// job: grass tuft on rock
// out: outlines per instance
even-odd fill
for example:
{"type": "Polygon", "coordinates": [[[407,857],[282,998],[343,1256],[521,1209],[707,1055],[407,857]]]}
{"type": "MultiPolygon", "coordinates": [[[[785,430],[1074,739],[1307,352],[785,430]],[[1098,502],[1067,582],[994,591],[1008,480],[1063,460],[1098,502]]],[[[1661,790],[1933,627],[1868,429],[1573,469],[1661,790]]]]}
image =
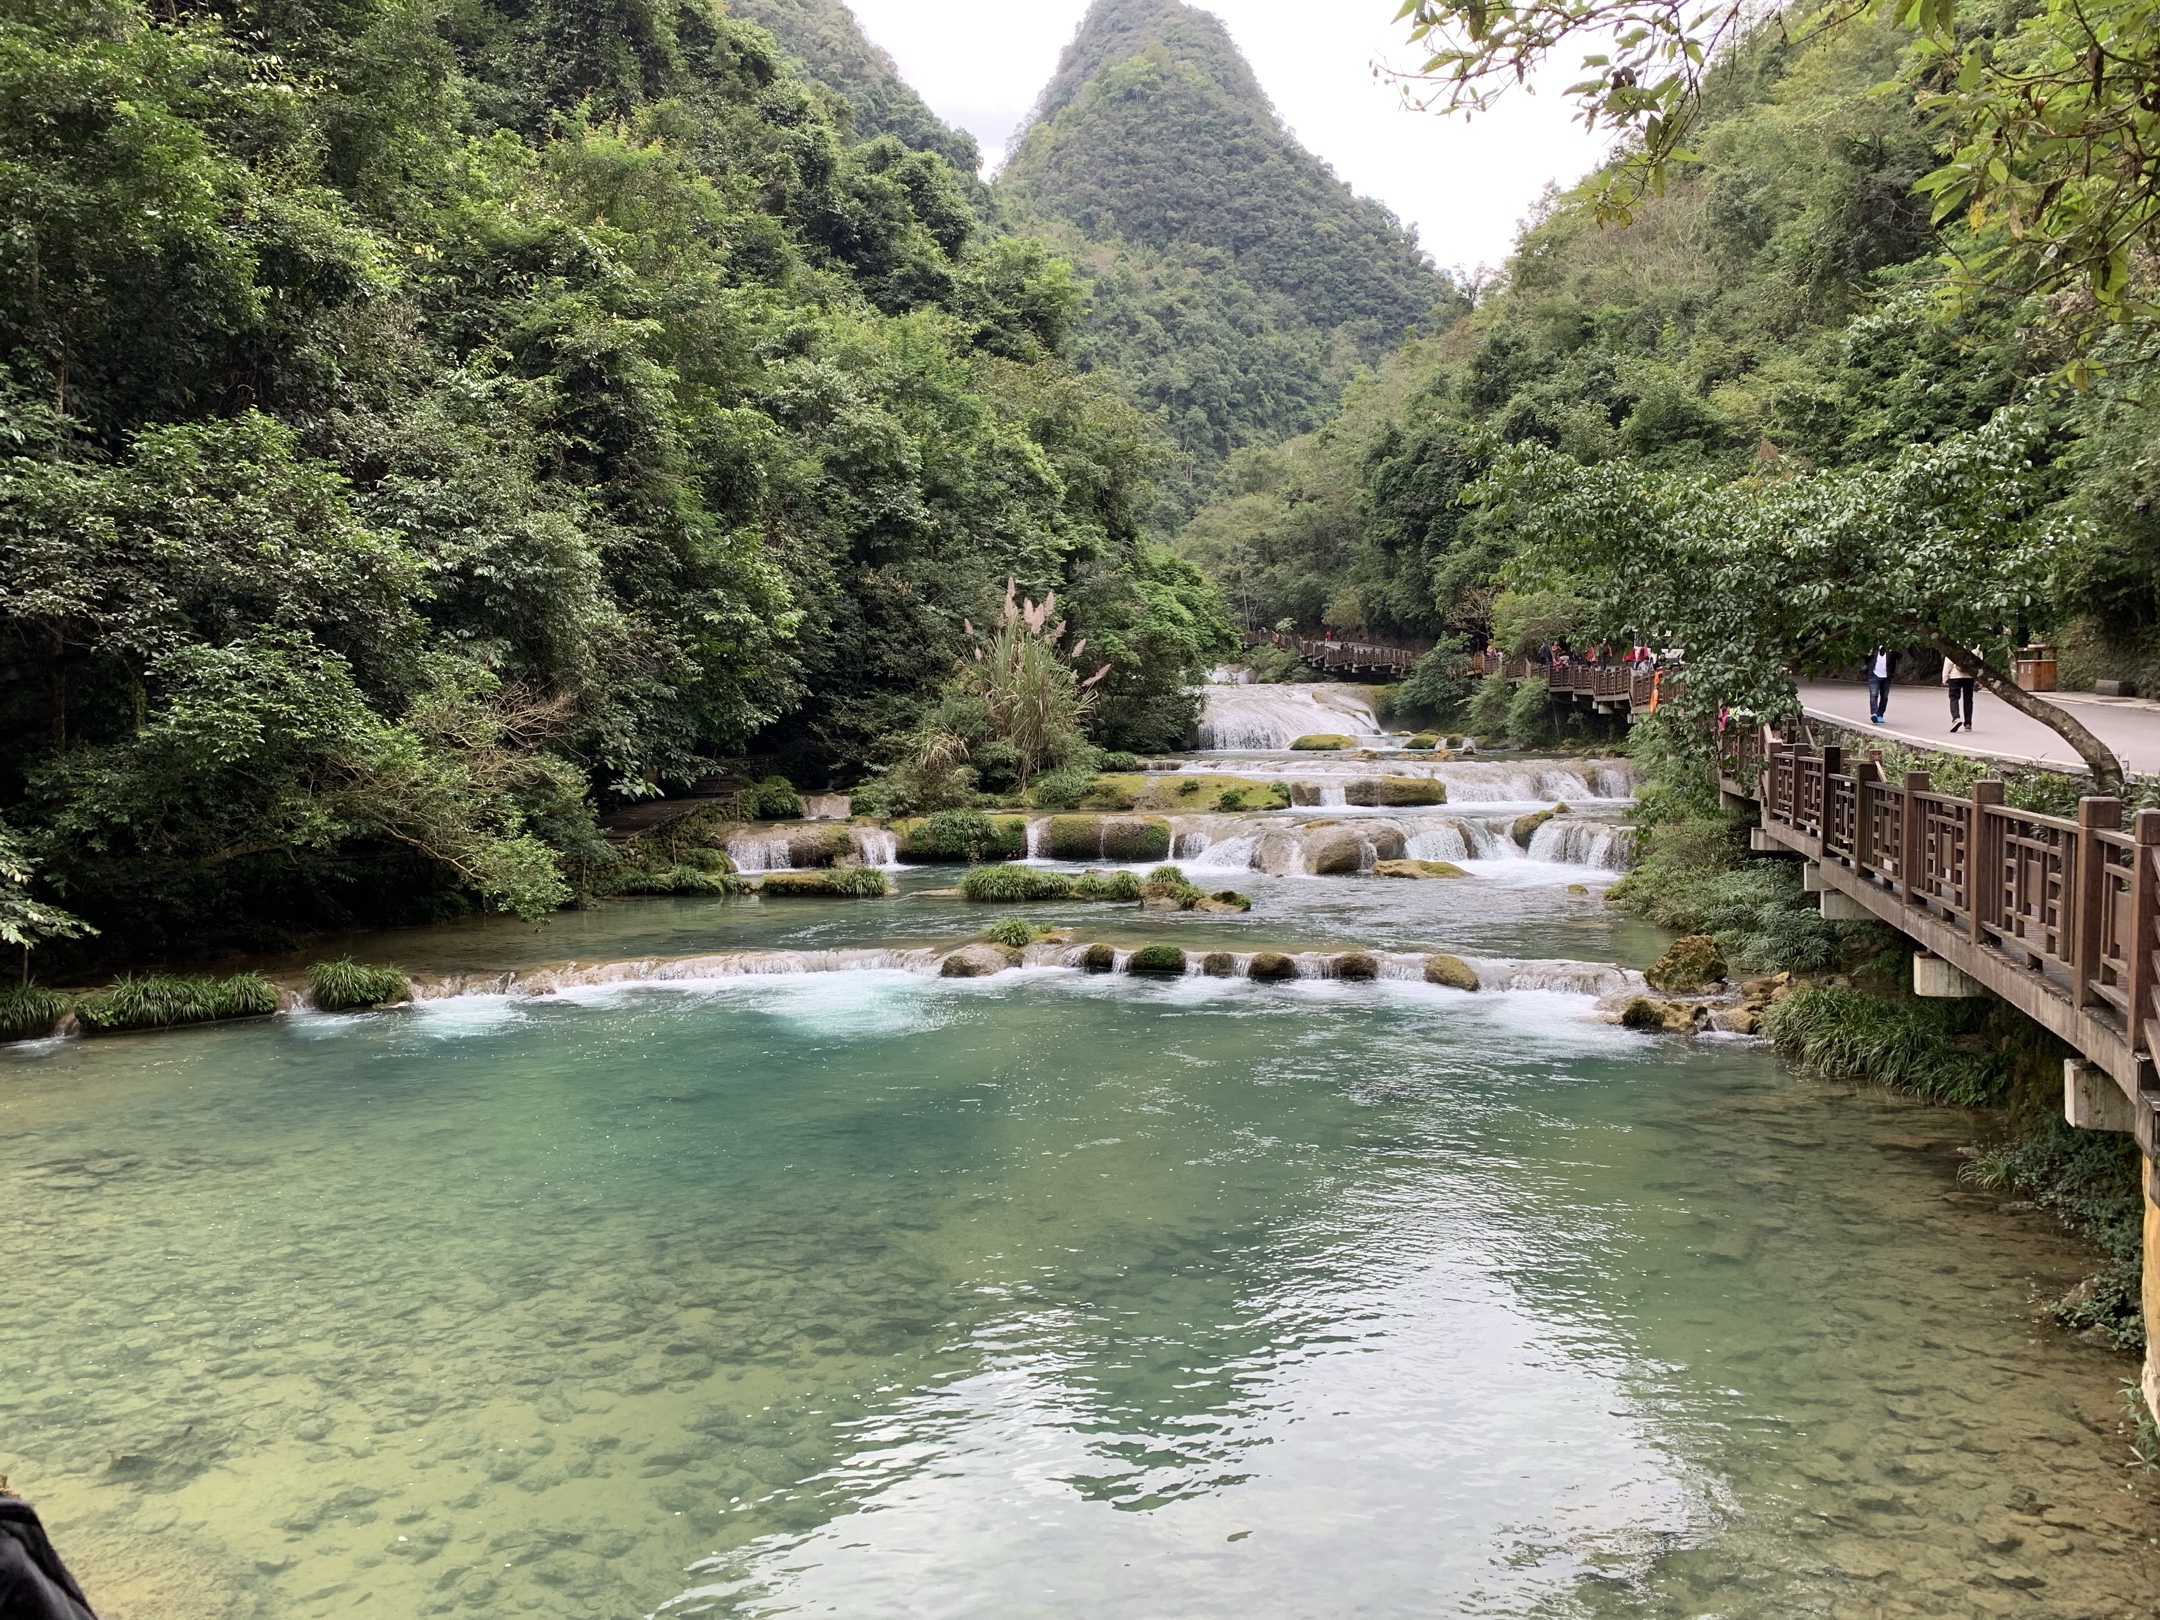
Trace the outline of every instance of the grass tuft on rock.
{"type": "Polygon", "coordinates": [[[1071,898],[1084,901],[1122,903],[1138,902],[1143,896],[1144,885],[1135,873],[1123,870],[1110,873],[1087,873],[1072,881],[1071,898]]]}
{"type": "Polygon", "coordinates": [[[986,931],[985,938],[993,943],[1017,949],[1024,948],[1031,943],[1034,937],[1034,931],[1031,925],[1022,919],[1008,918],[995,923],[986,931]]]}
{"type": "Polygon", "coordinates": [[[1126,971],[1131,974],[1171,976],[1183,975],[1186,970],[1186,954],[1180,947],[1166,944],[1153,944],[1134,951],[1127,960],[1126,971]]]}
{"type": "Polygon", "coordinates": [[[70,1001],[67,996],[39,985],[19,983],[0,988],[0,1040],[9,1042],[42,1038],[50,1034],[69,1009],[70,1001]]]}
{"type": "Polygon", "coordinates": [[[241,1017],[270,1015],[278,1009],[277,990],[260,973],[244,972],[221,981],[207,976],[152,975],[122,977],[105,990],[80,999],[75,1012],[86,1032],[99,1033],[168,1028],[241,1017]]]}
{"type": "Polygon", "coordinates": [[[309,970],[310,1001],[318,1010],[334,1012],[410,1000],[411,990],[405,975],[396,967],[360,964],[348,958],[315,963],[309,970]]]}
{"type": "Polygon", "coordinates": [[[769,896],[789,896],[859,898],[881,898],[890,892],[889,879],[884,871],[876,867],[853,866],[801,871],[784,871],[769,873],[760,882],[757,892],[769,896]]]}
{"type": "Polygon", "coordinates": [[[962,897],[971,902],[1012,903],[1051,901],[1070,897],[1074,881],[1062,874],[1016,865],[998,864],[974,867],[963,878],[960,885],[962,897]]]}

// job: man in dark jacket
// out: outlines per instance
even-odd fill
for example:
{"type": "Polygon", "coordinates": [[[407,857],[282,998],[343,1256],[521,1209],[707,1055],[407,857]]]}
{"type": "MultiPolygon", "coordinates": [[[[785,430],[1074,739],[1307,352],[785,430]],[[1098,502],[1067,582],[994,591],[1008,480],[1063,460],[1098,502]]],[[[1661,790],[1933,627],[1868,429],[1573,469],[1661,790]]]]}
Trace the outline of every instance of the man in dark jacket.
{"type": "Polygon", "coordinates": [[[97,1620],[85,1597],[52,1546],[34,1509],[5,1489],[5,1478],[0,1476],[0,1620],[97,1620]]]}

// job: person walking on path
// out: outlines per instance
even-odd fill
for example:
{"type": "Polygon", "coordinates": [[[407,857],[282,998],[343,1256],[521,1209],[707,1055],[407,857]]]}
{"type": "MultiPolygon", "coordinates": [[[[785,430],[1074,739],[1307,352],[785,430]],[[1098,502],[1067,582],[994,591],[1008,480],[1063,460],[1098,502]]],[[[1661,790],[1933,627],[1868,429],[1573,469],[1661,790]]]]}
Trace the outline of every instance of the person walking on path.
{"type": "Polygon", "coordinates": [[[1884,724],[1893,673],[1898,655],[1890,649],[1878,648],[1869,656],[1868,675],[1869,705],[1871,724],[1884,724]]]}
{"type": "Polygon", "coordinates": [[[1962,730],[1970,733],[1973,728],[1973,709],[1976,678],[1961,666],[1946,659],[1943,670],[1943,679],[1948,695],[1952,734],[1962,730]]]}

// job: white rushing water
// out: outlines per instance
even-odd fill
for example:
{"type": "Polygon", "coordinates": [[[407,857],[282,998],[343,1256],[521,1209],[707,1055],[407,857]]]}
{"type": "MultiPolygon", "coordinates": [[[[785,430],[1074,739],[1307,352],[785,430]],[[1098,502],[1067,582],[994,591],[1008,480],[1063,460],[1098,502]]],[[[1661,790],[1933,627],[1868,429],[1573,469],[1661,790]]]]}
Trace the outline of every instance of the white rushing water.
{"type": "MultiPolygon", "coordinates": [[[[1462,814],[1448,809],[1356,811],[1335,815],[1319,812],[1210,813],[1163,816],[1171,831],[1168,858],[1198,876],[1256,872],[1274,876],[1340,876],[1371,872],[1379,862],[1403,859],[1438,860],[1503,869],[1525,881],[1547,878],[1560,881],[1607,875],[1626,869],[1632,845],[1630,830],[1610,819],[1556,815],[1530,831],[1527,849],[1514,836],[1519,816],[1513,813],[1462,814]]],[[[1050,817],[1031,820],[1028,830],[1029,859],[1048,860],[1050,817]]],[[[1063,857],[1145,867],[1154,861],[1118,862],[1115,855],[1090,851],[1063,857]]],[[[1113,825],[1131,818],[1104,817],[1104,848],[1113,825]]]]}
{"type": "Polygon", "coordinates": [[[1317,683],[1306,685],[1210,685],[1204,689],[1204,709],[1198,725],[1198,744],[1204,750],[1287,750],[1298,737],[1317,734],[1347,735],[1365,745],[1380,746],[1387,740],[1366,693],[1358,687],[1317,683]]]}

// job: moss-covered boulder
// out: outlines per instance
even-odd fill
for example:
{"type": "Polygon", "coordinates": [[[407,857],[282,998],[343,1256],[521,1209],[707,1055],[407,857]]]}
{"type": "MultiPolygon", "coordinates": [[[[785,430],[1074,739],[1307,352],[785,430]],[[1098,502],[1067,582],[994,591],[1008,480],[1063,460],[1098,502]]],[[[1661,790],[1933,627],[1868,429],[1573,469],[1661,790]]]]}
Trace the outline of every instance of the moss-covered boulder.
{"type": "Polygon", "coordinates": [[[1167,976],[1182,976],[1186,970],[1186,955],[1182,949],[1174,945],[1156,944],[1137,949],[1128,957],[1125,970],[1131,974],[1167,976]]]}
{"type": "Polygon", "coordinates": [[[1339,751],[1352,749],[1356,746],[1353,738],[1339,734],[1309,734],[1296,738],[1291,744],[1292,751],[1339,751]]]}
{"type": "Polygon", "coordinates": [[[1116,963],[1115,949],[1108,944],[1096,943],[1088,946],[1081,956],[1081,967],[1089,973],[1108,973],[1114,970],[1116,963]]]}
{"type": "Polygon", "coordinates": [[[1430,879],[1465,878],[1472,876],[1467,870],[1456,863],[1438,860],[1404,859],[1377,862],[1373,870],[1376,876],[1417,880],[1430,879]]]}
{"type": "Polygon", "coordinates": [[[828,868],[853,857],[854,851],[849,829],[844,825],[805,825],[790,829],[785,836],[790,867],[798,869],[828,868]]]}
{"type": "Polygon", "coordinates": [[[1051,817],[1044,832],[1043,850],[1051,859],[1081,861],[1104,860],[1123,863],[1165,859],[1170,852],[1171,834],[1168,822],[1157,818],[1073,814],[1051,817]]]}
{"type": "Polygon", "coordinates": [[[1515,820],[1510,829],[1510,836],[1518,845],[1527,850],[1530,846],[1537,830],[1553,819],[1557,815],[1566,811],[1568,806],[1561,804],[1545,810],[1525,815],[1515,820]]]}
{"type": "Polygon", "coordinates": [[[1346,804],[1362,807],[1398,808],[1441,805],[1447,802],[1446,785],[1436,779],[1420,777],[1382,776],[1354,780],[1345,785],[1344,796],[1346,804]]]}
{"type": "Polygon", "coordinates": [[[1225,889],[1205,895],[1194,903],[1193,909],[1204,912],[1225,914],[1250,912],[1253,903],[1249,896],[1233,890],[1225,889]]]}
{"type": "Polygon", "coordinates": [[[891,887],[886,874],[877,867],[851,866],[797,871],[779,871],[766,874],[758,883],[756,892],[765,897],[806,897],[873,898],[888,895],[891,887]]]}
{"type": "Polygon", "coordinates": [[[1353,951],[1337,954],[1330,963],[1330,976],[1339,980],[1370,981],[1379,977],[1379,961],[1372,953],[1353,951]]]}
{"type": "Polygon", "coordinates": [[[1201,963],[1201,970],[1204,975],[1214,977],[1234,977],[1236,972],[1236,959],[1232,953],[1224,951],[1217,951],[1204,954],[1201,963]]]}
{"type": "Polygon", "coordinates": [[[1481,990],[1481,983],[1474,969],[1460,957],[1452,954],[1438,953],[1426,956],[1423,977],[1428,983],[1470,992],[1481,990]]]}
{"type": "Polygon", "coordinates": [[[1289,955],[1271,951],[1263,951],[1254,954],[1249,964],[1247,974],[1250,979],[1263,982],[1276,982],[1296,979],[1300,976],[1297,964],[1289,955]]]}
{"type": "Polygon", "coordinates": [[[989,976],[1021,965],[1023,955],[1018,949],[998,943],[986,942],[964,946],[948,954],[940,964],[940,976],[950,978],[969,978],[989,976]]]}
{"type": "Polygon", "coordinates": [[[1405,745],[1406,749],[1416,751],[1437,750],[1442,740],[1440,734],[1432,732],[1420,732],[1410,738],[1405,745]]]}
{"type": "Polygon", "coordinates": [[[892,823],[900,861],[912,864],[951,862],[1003,862],[1023,859],[1027,852],[1027,818],[1019,815],[988,815],[977,810],[944,811],[931,816],[905,819],[892,823]]]}
{"type": "Polygon", "coordinates": [[[1676,941],[1645,974],[1646,981],[1654,987],[1672,992],[1692,991],[1721,982],[1727,974],[1727,967],[1711,935],[1688,935],[1676,941]]]}

